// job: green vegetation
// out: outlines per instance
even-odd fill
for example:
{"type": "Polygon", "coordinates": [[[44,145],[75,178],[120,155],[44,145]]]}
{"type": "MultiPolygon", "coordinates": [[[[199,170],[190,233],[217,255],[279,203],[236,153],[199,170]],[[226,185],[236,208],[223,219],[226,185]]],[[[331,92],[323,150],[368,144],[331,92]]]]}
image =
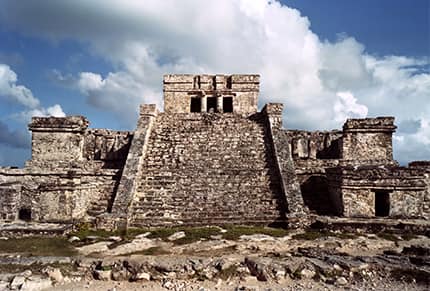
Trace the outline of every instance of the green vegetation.
{"type": "Polygon", "coordinates": [[[7,240],[0,240],[0,253],[18,253],[25,256],[73,256],[77,253],[74,249],[71,243],[68,242],[66,238],[60,237],[26,237],[22,238],[11,238],[7,240]]]}

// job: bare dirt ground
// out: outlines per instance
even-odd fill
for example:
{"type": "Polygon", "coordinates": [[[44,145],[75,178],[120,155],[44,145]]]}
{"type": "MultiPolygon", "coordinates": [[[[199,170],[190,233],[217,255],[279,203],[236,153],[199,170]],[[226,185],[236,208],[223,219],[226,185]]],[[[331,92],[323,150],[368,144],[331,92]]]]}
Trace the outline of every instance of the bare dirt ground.
{"type": "Polygon", "coordinates": [[[22,236],[18,238],[11,234],[0,237],[0,290],[202,290],[430,290],[430,239],[426,227],[415,233],[409,230],[393,231],[383,228],[376,231],[357,229],[289,230],[255,227],[201,227],[167,229],[133,230],[126,234],[111,233],[83,228],[66,236],[22,236]]]}

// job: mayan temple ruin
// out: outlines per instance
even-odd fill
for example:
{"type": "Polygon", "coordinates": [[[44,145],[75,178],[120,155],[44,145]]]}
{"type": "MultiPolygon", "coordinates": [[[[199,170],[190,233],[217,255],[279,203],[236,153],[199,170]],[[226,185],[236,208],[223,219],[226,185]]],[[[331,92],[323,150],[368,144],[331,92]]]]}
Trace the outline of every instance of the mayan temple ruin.
{"type": "Polygon", "coordinates": [[[392,136],[396,128],[393,117],[383,117],[346,120],[342,130],[322,131],[309,131],[286,129],[282,127],[283,104],[269,102],[259,112],[257,107],[260,82],[259,75],[165,75],[163,80],[164,100],[164,111],[160,113],[154,104],[141,104],[139,117],[135,131],[118,131],[88,128],[89,122],[84,116],[52,117],[34,117],[29,125],[32,136],[32,157],[23,168],[0,168],[0,219],[7,221],[21,220],[28,221],[73,223],[86,221],[101,229],[158,226],[242,224],[300,227],[307,224],[313,215],[321,215],[345,217],[430,219],[430,161],[411,162],[407,167],[402,167],[393,159],[392,136]]]}

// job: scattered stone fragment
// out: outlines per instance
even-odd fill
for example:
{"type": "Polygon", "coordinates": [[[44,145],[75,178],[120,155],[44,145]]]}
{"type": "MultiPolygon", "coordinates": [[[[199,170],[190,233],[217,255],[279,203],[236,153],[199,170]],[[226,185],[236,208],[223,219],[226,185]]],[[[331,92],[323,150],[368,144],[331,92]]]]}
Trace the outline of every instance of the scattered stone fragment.
{"type": "Polygon", "coordinates": [[[316,274],[315,271],[311,270],[304,268],[306,269],[304,269],[300,271],[300,275],[304,278],[311,279],[309,278],[313,278],[316,274]]]}
{"type": "Polygon", "coordinates": [[[15,276],[10,284],[10,289],[13,290],[19,290],[24,283],[26,279],[27,278],[21,275],[16,275],[18,276],[15,276]]]}
{"type": "Polygon", "coordinates": [[[151,274],[150,274],[146,272],[141,272],[137,273],[134,277],[135,280],[141,280],[150,281],[151,277],[151,274]]]}
{"type": "Polygon", "coordinates": [[[336,280],[336,284],[341,285],[339,286],[343,286],[347,284],[348,284],[348,282],[346,278],[344,277],[338,277],[336,280]]]}
{"type": "Polygon", "coordinates": [[[176,232],[168,237],[167,239],[170,241],[174,241],[186,237],[186,235],[184,231],[178,231],[180,232],[176,232]]]}
{"type": "Polygon", "coordinates": [[[94,274],[95,279],[103,281],[109,281],[111,279],[112,275],[112,271],[110,270],[96,270],[95,269],[94,274]]]}
{"type": "Polygon", "coordinates": [[[32,276],[32,277],[26,280],[25,281],[22,285],[20,289],[22,291],[37,291],[46,289],[52,286],[52,281],[48,278],[43,278],[39,276],[32,276]]]}
{"type": "Polygon", "coordinates": [[[61,269],[51,267],[50,265],[42,270],[42,273],[46,274],[53,282],[54,284],[58,284],[63,283],[64,279],[64,277],[60,270],[61,269]]]}
{"type": "Polygon", "coordinates": [[[97,242],[93,244],[87,245],[77,248],[77,249],[80,253],[84,255],[88,255],[94,253],[99,253],[108,251],[109,250],[108,246],[113,243],[111,242],[101,241],[103,242],[97,242]]]}
{"type": "Polygon", "coordinates": [[[80,238],[76,236],[72,236],[67,240],[71,243],[75,242],[80,241],[80,238]]]}

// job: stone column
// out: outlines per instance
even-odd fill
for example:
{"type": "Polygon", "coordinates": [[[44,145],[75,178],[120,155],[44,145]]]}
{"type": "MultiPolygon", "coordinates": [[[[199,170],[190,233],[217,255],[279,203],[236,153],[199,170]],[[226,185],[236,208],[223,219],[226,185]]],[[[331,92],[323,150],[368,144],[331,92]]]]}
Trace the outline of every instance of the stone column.
{"type": "Polygon", "coordinates": [[[217,112],[218,112],[222,113],[223,111],[223,99],[222,95],[218,95],[220,96],[217,96],[217,112]]]}
{"type": "Polygon", "coordinates": [[[207,112],[207,99],[206,95],[203,95],[201,99],[201,112],[207,112]]]}

